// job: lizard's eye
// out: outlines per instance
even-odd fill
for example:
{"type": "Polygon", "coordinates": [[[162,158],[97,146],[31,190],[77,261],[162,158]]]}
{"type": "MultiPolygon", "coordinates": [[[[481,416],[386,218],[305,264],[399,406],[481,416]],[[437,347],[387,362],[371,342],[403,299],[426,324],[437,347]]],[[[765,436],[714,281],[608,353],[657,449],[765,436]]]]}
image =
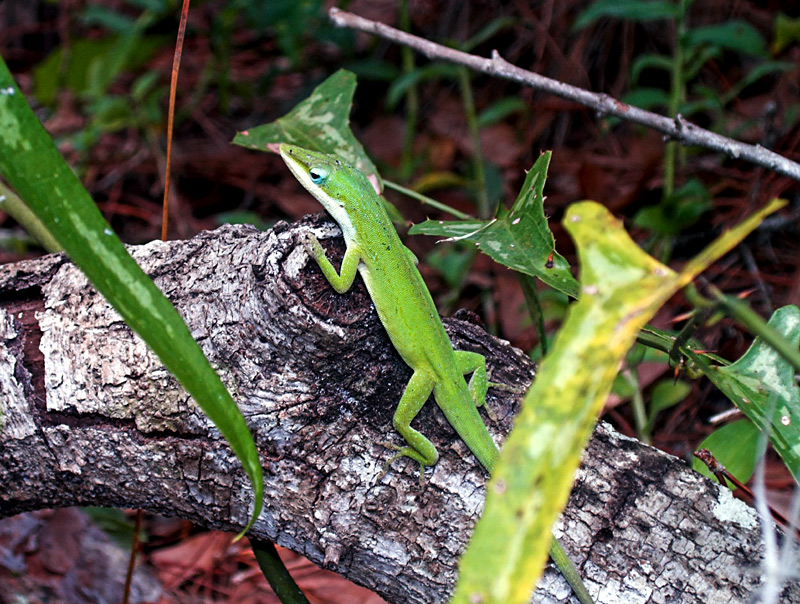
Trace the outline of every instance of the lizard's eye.
{"type": "Polygon", "coordinates": [[[325,168],[319,167],[312,167],[309,171],[309,175],[313,183],[319,185],[323,184],[326,180],[328,176],[328,172],[325,168]]]}

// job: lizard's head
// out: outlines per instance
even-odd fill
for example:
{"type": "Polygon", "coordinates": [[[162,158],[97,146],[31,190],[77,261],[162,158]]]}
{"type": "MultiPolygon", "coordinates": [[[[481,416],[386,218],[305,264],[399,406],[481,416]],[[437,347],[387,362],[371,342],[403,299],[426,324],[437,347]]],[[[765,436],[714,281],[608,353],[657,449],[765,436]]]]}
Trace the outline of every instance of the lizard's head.
{"type": "Polygon", "coordinates": [[[355,209],[355,204],[364,197],[366,191],[373,191],[372,185],[363,173],[343,160],[333,155],[308,150],[284,143],[280,145],[280,155],[296,178],[326,209],[345,231],[352,225],[347,212],[355,209]]]}

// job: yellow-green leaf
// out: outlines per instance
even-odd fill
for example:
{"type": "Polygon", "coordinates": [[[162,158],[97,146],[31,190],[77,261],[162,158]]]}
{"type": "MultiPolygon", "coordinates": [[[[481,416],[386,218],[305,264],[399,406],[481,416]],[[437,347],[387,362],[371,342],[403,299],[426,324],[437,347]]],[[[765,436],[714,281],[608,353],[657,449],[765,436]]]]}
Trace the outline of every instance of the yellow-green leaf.
{"type": "Polygon", "coordinates": [[[569,207],[564,224],[576,242],[581,272],[579,299],[572,307],[524,402],[489,485],[485,509],[461,564],[461,570],[453,602],[460,604],[526,604],[544,566],[552,535],[551,527],[566,502],[579,459],[614,380],[619,365],[639,331],[665,301],[706,266],[735,245],[781,204],[775,202],[714,242],[678,274],[643,252],[604,207],[593,202],[580,202],[569,207]]]}

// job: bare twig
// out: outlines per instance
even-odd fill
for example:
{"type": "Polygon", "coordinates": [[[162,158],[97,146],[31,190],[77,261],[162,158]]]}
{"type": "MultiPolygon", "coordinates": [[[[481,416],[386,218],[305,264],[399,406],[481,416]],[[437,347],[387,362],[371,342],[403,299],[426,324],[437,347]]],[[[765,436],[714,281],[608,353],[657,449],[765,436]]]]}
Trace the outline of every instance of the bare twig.
{"type": "Polygon", "coordinates": [[[525,84],[531,87],[578,103],[595,110],[599,115],[611,115],[659,131],[667,138],[685,145],[695,145],[724,153],[729,156],[748,161],[800,181],[800,164],[758,145],[746,144],[709,131],[687,121],[680,114],[673,119],[626,104],[605,94],[592,92],[551,79],[515,66],[505,60],[494,50],[491,59],[483,58],[437,44],[390,27],[332,7],[328,14],[335,25],[367,32],[415,49],[428,57],[464,65],[474,70],[525,84]]]}

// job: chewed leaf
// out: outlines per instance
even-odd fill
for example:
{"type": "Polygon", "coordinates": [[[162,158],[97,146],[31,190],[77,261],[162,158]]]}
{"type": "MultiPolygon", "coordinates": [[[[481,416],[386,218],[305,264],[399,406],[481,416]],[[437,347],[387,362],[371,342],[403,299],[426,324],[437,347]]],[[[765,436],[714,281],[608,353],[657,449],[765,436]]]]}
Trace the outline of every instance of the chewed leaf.
{"type": "MultiPolygon", "coordinates": [[[[710,366],[706,372],[708,377],[752,422],[764,431],[798,483],[800,484],[800,389],[795,380],[795,371],[791,364],[770,346],[757,337],[746,353],[734,363],[724,367],[710,366]]],[[[790,305],[775,311],[768,323],[796,347],[800,341],[800,308],[790,305]]]]}
{"type": "Polygon", "coordinates": [[[356,76],[349,71],[339,70],[314,89],[309,97],[298,104],[287,114],[271,123],[259,126],[237,133],[232,143],[249,148],[277,152],[277,144],[289,143],[313,150],[337,155],[361,170],[370,180],[378,192],[382,192],[382,184],[377,169],[351,131],[349,125],[349,115],[356,86],[356,76]]]}
{"type": "Polygon", "coordinates": [[[552,287],[573,297],[577,297],[578,284],[571,274],[568,262],[555,251],[555,242],[545,215],[543,190],[551,153],[542,154],[528,173],[518,197],[510,211],[490,221],[473,220],[457,221],[428,221],[410,228],[410,234],[423,234],[448,237],[454,240],[472,241],[485,253],[497,262],[519,272],[536,277],[552,287]]]}
{"type": "Polygon", "coordinates": [[[485,510],[463,559],[453,603],[512,604],[527,603],[545,563],[551,539],[551,527],[566,502],[581,455],[617,373],[618,367],[637,335],[664,302],[708,264],[732,248],[759,224],[765,215],[781,206],[774,203],[712,243],[681,273],[674,272],[643,252],[604,207],[591,201],[571,205],[564,221],[577,246],[581,273],[580,298],[572,306],[549,354],[543,359],[535,382],[528,392],[488,488],[485,510]]]}

